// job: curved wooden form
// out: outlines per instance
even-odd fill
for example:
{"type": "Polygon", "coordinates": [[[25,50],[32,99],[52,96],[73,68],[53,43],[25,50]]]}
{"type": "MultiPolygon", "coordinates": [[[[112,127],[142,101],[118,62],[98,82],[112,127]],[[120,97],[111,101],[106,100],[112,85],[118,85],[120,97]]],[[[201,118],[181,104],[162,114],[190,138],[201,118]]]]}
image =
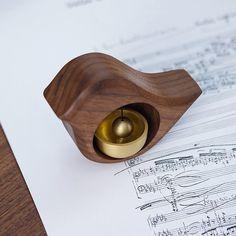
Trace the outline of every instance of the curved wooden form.
{"type": "Polygon", "coordinates": [[[64,66],[45,90],[44,95],[46,99],[56,114],[63,122],[67,130],[85,157],[91,160],[104,163],[123,161],[125,159],[113,159],[101,153],[94,145],[94,134],[101,121],[109,114],[120,107],[127,106],[142,113],[146,117],[149,127],[148,139],[143,149],[130,159],[145,152],[160,140],[177,121],[189,107],[201,94],[201,90],[197,84],[185,70],[176,70],[167,72],[151,74],[139,72],[110,56],[99,53],[89,53],[76,58],[72,60],[64,66]]]}

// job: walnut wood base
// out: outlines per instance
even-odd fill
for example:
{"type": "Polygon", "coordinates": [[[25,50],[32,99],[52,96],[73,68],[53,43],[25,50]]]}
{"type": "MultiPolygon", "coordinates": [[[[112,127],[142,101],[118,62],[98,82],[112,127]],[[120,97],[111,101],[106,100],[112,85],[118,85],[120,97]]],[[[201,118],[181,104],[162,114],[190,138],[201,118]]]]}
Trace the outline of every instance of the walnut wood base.
{"type": "Polygon", "coordinates": [[[99,162],[108,163],[116,162],[124,160],[111,158],[101,153],[94,143],[94,134],[101,121],[109,114],[113,111],[121,107],[127,107],[135,110],[139,112],[147,119],[149,128],[147,141],[143,148],[135,155],[128,158],[132,158],[145,152],[160,140],[199,96],[201,94],[201,90],[197,84],[185,70],[176,70],[167,72],[151,74],[139,72],[110,56],[99,53],[91,53],[80,56],[74,59],[65,65],[45,90],[44,93],[46,99],[56,114],[62,121],[76,144],[80,150],[88,159],[99,162]]]}
{"type": "Polygon", "coordinates": [[[16,161],[5,136],[0,125],[0,235],[13,236],[26,236],[30,235],[37,236],[46,236],[47,234],[45,230],[39,215],[29,192],[16,161]]]}

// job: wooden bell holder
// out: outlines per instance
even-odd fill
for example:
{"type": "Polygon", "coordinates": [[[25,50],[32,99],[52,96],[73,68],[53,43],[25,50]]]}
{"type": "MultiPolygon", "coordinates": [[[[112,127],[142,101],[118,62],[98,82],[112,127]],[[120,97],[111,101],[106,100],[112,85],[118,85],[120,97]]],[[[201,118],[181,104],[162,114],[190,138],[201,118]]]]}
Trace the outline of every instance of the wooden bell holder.
{"type": "Polygon", "coordinates": [[[55,113],[62,121],[70,135],[84,156],[93,161],[104,163],[113,163],[129,159],[142,154],[148,150],[160,140],[178,120],[191,105],[201,95],[201,90],[197,84],[185,70],[175,70],[167,72],[150,74],[141,72],[133,69],[123,63],[112,57],[101,53],[89,53],[76,58],[72,60],[64,66],[44,91],[44,96],[55,113]],[[149,127],[146,142],[142,149],[134,155],[123,159],[112,158],[104,154],[98,149],[94,140],[95,131],[100,123],[112,112],[122,107],[129,108],[142,114],[146,119],[149,127]]]}

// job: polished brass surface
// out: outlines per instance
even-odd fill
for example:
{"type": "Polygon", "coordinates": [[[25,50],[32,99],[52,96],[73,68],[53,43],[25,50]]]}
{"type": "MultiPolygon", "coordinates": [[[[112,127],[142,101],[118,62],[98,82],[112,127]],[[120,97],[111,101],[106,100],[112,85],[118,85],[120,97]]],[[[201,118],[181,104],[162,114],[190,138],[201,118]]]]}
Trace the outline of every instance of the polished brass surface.
{"type": "Polygon", "coordinates": [[[97,129],[95,133],[95,144],[100,150],[100,151],[109,156],[115,158],[126,158],[131,156],[135,154],[142,149],[146,141],[148,132],[148,124],[145,118],[139,113],[133,110],[129,109],[122,109],[122,114],[120,109],[113,112],[104,119],[101,123],[97,129]]]}
{"type": "Polygon", "coordinates": [[[118,118],[113,122],[112,129],[114,133],[117,137],[124,138],[130,135],[133,130],[133,126],[131,121],[126,117],[120,117],[118,118]]]}

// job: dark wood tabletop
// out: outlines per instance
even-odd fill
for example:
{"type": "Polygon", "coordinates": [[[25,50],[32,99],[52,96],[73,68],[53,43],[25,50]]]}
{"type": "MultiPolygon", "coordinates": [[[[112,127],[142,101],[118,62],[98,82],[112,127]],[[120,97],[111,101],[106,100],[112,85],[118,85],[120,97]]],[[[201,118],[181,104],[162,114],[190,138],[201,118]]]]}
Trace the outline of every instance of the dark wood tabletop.
{"type": "Polygon", "coordinates": [[[0,127],[0,236],[38,236],[42,236],[47,235],[43,225],[29,191],[14,156],[1,126],[0,127]]]}

